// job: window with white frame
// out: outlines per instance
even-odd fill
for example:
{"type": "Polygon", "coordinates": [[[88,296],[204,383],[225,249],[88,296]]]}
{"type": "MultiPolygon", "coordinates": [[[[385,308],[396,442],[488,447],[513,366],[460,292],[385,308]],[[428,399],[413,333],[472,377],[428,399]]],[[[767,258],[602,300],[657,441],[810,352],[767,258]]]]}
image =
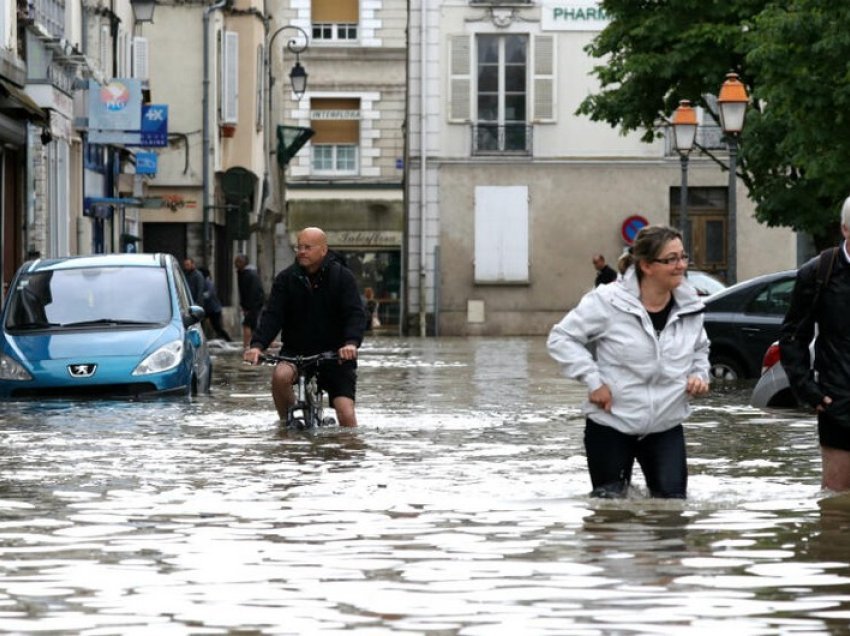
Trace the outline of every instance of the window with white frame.
{"type": "Polygon", "coordinates": [[[527,148],[528,122],[527,104],[528,100],[527,80],[528,70],[528,36],[521,34],[480,34],[477,38],[477,131],[476,146],[479,150],[502,151],[523,151],[527,148]]]}
{"type": "Polygon", "coordinates": [[[359,174],[360,116],[360,100],[356,98],[312,98],[311,103],[311,126],[315,133],[311,140],[311,174],[316,175],[342,176],[349,175],[359,174]]]}
{"type": "Polygon", "coordinates": [[[359,0],[311,0],[311,12],[312,40],[320,42],[347,42],[357,40],[358,36],[359,14],[359,0]]]}
{"type": "Polygon", "coordinates": [[[453,35],[448,38],[448,118],[450,123],[472,125],[473,149],[474,154],[532,154],[532,125],[555,122],[558,110],[556,104],[555,38],[549,34],[493,33],[482,33],[474,35],[453,35]]]}

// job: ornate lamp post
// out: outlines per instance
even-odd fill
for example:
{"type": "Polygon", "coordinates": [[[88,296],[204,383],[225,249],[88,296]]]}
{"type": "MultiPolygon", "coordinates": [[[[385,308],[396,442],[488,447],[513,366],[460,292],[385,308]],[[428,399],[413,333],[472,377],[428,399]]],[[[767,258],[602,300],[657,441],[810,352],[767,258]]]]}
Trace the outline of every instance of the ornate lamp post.
{"type": "Polygon", "coordinates": [[[689,100],[681,100],[678,108],[674,111],[672,121],[674,147],[680,156],[681,168],[681,179],[679,217],[680,232],[683,238],[685,252],[690,252],[690,234],[688,224],[687,198],[688,194],[688,167],[689,155],[693,146],[697,129],[697,120],[696,113],[689,100]]]}
{"type": "Polygon", "coordinates": [[[725,134],[729,149],[728,222],[728,249],[727,284],[734,284],[737,280],[737,228],[736,209],[737,203],[736,186],[737,178],[736,173],[738,138],[743,129],[746,111],[749,99],[745,86],[740,81],[736,73],[728,73],[719,93],[718,102],[720,114],[721,126],[725,134]]]}
{"type": "Polygon", "coordinates": [[[308,77],[308,73],[300,63],[300,55],[309,47],[309,38],[306,30],[294,25],[288,24],[280,27],[268,36],[265,60],[268,85],[268,100],[265,131],[266,143],[265,181],[267,185],[267,200],[276,202],[279,213],[266,217],[266,205],[260,213],[260,222],[268,231],[262,232],[261,241],[257,246],[258,252],[258,262],[265,261],[264,272],[275,272],[275,254],[273,225],[282,220],[284,189],[283,171],[288,158],[287,152],[295,152],[309,137],[296,127],[286,127],[277,125],[273,110],[275,77],[273,73],[273,62],[274,42],[280,33],[289,32],[292,36],[281,49],[281,60],[286,50],[295,55],[295,62],[289,73],[291,88],[296,100],[300,100],[306,92],[308,77]],[[275,164],[277,169],[277,177],[272,185],[270,178],[270,164],[275,164]],[[303,134],[295,140],[291,139],[292,131],[303,134]],[[273,146],[277,138],[277,148],[273,146]],[[267,244],[262,243],[263,237],[267,244]]]}

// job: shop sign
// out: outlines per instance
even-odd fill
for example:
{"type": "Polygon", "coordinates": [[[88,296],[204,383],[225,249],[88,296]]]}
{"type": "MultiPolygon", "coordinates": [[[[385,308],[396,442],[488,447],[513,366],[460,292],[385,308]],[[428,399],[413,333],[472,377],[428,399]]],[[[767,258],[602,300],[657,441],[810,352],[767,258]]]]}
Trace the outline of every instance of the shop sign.
{"type": "Polygon", "coordinates": [[[606,27],[609,21],[606,13],[597,0],[569,0],[565,1],[551,0],[545,0],[542,10],[541,30],[546,31],[601,31],[606,27]]]}

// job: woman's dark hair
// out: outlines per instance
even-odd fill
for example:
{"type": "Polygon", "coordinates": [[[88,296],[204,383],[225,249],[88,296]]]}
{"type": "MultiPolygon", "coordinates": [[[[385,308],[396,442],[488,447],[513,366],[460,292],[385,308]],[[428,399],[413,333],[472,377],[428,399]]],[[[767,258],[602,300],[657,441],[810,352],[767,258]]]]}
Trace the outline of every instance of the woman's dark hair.
{"type": "Polygon", "coordinates": [[[659,256],[661,251],[668,242],[675,239],[682,240],[682,235],[677,229],[664,225],[647,225],[638,232],[631,247],[618,259],[618,269],[622,275],[632,265],[636,266],[636,271],[639,281],[643,275],[641,269],[637,265],[641,261],[650,262],[659,256]]]}

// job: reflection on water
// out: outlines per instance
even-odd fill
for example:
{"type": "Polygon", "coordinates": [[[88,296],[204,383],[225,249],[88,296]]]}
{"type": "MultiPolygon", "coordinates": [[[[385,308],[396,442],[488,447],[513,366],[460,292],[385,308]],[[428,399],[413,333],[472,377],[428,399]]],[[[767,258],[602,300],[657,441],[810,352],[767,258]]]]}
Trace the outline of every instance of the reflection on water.
{"type": "Polygon", "coordinates": [[[359,430],[329,428],[310,433],[280,430],[268,390],[269,369],[242,366],[237,352],[221,352],[215,360],[216,382],[212,396],[189,402],[0,403],[0,632],[68,634],[306,634],[347,632],[445,635],[522,634],[839,633],[850,619],[850,504],[829,502],[819,507],[819,462],[813,418],[802,412],[758,412],[746,406],[751,385],[719,387],[701,402],[687,427],[691,498],[683,502],[646,499],[638,472],[633,495],[625,501],[590,501],[582,446],[581,387],[560,377],[540,338],[405,340],[373,337],[362,357],[358,395],[359,430]]]}

